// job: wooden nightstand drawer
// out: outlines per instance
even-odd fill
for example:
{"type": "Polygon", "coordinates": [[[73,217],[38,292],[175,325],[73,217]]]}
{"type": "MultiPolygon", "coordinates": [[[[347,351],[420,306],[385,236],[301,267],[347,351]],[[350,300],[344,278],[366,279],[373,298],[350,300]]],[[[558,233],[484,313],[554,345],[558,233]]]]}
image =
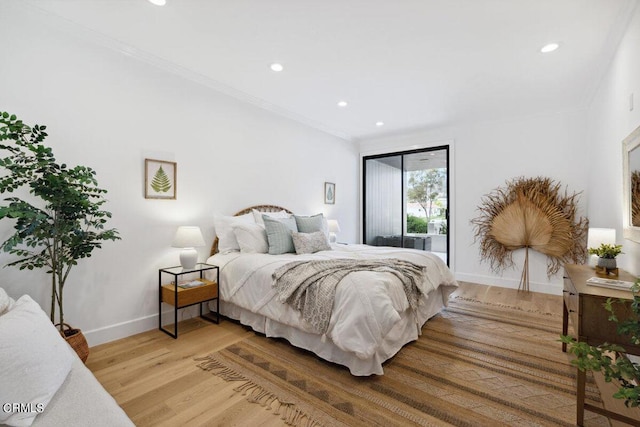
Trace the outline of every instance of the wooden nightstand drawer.
{"type": "Polygon", "coordinates": [[[175,285],[172,284],[162,285],[161,290],[162,302],[173,305],[179,308],[195,304],[204,301],[217,298],[218,296],[218,287],[216,282],[211,281],[204,279],[198,279],[205,283],[204,285],[191,288],[182,288],[178,287],[177,296],[177,305],[176,300],[175,285]]]}
{"type": "Polygon", "coordinates": [[[577,331],[578,325],[579,300],[579,296],[570,278],[568,277],[564,277],[564,281],[563,296],[564,304],[567,310],[571,321],[575,330],[577,331]]]}

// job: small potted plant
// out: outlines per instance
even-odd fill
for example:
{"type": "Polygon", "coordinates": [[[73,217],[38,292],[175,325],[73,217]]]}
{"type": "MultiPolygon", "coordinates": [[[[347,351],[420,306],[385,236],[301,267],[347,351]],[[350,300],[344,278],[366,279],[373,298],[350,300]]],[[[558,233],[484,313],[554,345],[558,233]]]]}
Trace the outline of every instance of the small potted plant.
{"type": "Polygon", "coordinates": [[[598,261],[597,266],[604,269],[608,271],[617,268],[617,264],[616,259],[617,255],[622,254],[622,245],[608,244],[602,244],[596,248],[589,248],[588,251],[589,254],[598,256],[598,261]]]}

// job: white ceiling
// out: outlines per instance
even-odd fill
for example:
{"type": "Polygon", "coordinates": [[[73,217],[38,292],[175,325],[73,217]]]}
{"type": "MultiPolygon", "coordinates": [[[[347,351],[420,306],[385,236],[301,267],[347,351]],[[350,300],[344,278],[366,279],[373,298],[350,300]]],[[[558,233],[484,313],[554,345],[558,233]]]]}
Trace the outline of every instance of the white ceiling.
{"type": "Polygon", "coordinates": [[[480,120],[490,120],[575,109],[587,106],[628,22],[637,0],[169,0],[162,8],[142,0],[25,0],[30,5],[62,18],[82,35],[223,92],[258,105],[346,139],[357,139],[480,120]],[[547,42],[560,42],[561,48],[547,55],[538,51],[547,42]],[[277,74],[268,66],[276,60],[286,68],[277,74]],[[350,104],[345,108],[336,107],[340,99],[350,104]],[[377,128],[375,122],[382,121],[386,124],[377,128]]]}

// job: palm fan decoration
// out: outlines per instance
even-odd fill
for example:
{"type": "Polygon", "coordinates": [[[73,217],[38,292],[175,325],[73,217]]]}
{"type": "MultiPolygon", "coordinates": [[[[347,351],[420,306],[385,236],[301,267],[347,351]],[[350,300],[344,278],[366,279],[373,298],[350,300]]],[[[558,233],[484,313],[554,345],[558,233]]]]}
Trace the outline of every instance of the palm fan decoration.
{"type": "Polygon", "coordinates": [[[636,227],[640,227],[640,171],[636,170],[632,172],[631,179],[631,225],[636,227]]]}
{"type": "Polygon", "coordinates": [[[506,188],[498,188],[483,197],[481,204],[478,208],[480,215],[471,221],[475,228],[475,241],[480,240],[480,253],[482,260],[490,262],[492,270],[497,272],[507,268],[514,268],[513,251],[525,248],[525,259],[519,289],[529,292],[529,248],[547,255],[547,276],[555,274],[565,262],[582,263],[587,257],[586,241],[589,221],[585,218],[576,218],[578,194],[568,195],[566,190],[561,195],[560,184],[544,177],[530,178],[521,177],[506,183],[506,188]]]}

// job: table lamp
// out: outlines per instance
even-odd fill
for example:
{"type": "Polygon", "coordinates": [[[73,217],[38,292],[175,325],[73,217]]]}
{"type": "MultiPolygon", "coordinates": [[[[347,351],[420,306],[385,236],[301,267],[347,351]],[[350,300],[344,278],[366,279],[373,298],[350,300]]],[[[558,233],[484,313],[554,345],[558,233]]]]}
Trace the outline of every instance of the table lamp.
{"type": "Polygon", "coordinates": [[[327,220],[329,235],[329,240],[331,243],[335,243],[337,239],[337,233],[340,232],[340,227],[337,220],[333,220],[329,219],[330,220],[327,220]]]}
{"type": "MultiPolygon", "coordinates": [[[[588,228],[588,234],[587,249],[592,248],[598,248],[602,244],[616,245],[616,230],[608,228],[588,228]]],[[[589,255],[588,265],[592,267],[596,267],[598,256],[596,255],[589,255]]]]}
{"type": "Polygon", "coordinates": [[[194,247],[204,246],[205,244],[200,228],[196,226],[180,226],[177,230],[171,247],[183,248],[180,254],[180,262],[183,269],[193,269],[197,261],[198,254],[194,247]]]}

